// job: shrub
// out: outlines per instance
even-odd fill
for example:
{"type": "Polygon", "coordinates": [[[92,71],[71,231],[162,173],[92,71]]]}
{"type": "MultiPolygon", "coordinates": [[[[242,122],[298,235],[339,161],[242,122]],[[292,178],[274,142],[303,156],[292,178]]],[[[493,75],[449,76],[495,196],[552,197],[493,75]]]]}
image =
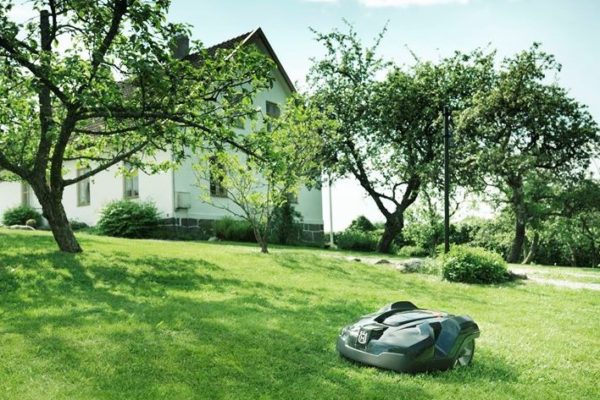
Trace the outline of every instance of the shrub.
{"type": "Polygon", "coordinates": [[[422,247],[418,246],[406,245],[401,248],[398,252],[399,257],[400,256],[407,257],[423,257],[429,255],[429,252],[422,247]]]}
{"type": "Polygon", "coordinates": [[[469,283],[499,283],[507,280],[507,265],[500,255],[481,248],[458,245],[451,248],[449,253],[440,256],[442,267],[443,277],[449,281],[469,283]]]}
{"type": "Polygon", "coordinates": [[[230,217],[223,217],[215,222],[215,236],[222,240],[248,242],[256,242],[256,240],[252,226],[249,222],[242,220],[237,220],[230,217]]]}
{"type": "Polygon", "coordinates": [[[69,223],[71,227],[72,230],[78,230],[85,229],[89,227],[86,223],[79,221],[75,220],[71,220],[69,223]]]}
{"type": "Polygon", "coordinates": [[[344,250],[367,251],[375,251],[379,240],[379,235],[374,232],[366,232],[352,229],[348,229],[336,235],[336,243],[339,248],[344,250]]]}
{"type": "Polygon", "coordinates": [[[301,219],[301,214],[296,211],[290,202],[286,202],[275,209],[273,214],[271,226],[271,242],[281,244],[292,244],[298,242],[302,232],[302,227],[300,223],[301,219]]]}
{"type": "Polygon", "coordinates": [[[440,276],[442,271],[442,261],[438,258],[431,258],[427,257],[423,262],[419,270],[420,273],[432,275],[440,276]]]}
{"type": "Polygon", "coordinates": [[[36,225],[37,226],[41,225],[42,217],[40,213],[31,207],[27,206],[19,206],[6,210],[3,216],[3,224],[8,226],[15,225],[25,225],[28,220],[34,220],[36,225]]]}
{"type": "Polygon", "coordinates": [[[97,226],[99,233],[111,236],[131,238],[144,238],[151,237],[154,230],[158,227],[160,217],[157,208],[153,203],[147,202],[135,202],[127,200],[122,200],[109,203],[103,209],[97,226]]]}
{"type": "Polygon", "coordinates": [[[348,229],[350,230],[366,232],[374,231],[377,229],[375,225],[368,219],[364,216],[361,215],[352,221],[348,229]]]}

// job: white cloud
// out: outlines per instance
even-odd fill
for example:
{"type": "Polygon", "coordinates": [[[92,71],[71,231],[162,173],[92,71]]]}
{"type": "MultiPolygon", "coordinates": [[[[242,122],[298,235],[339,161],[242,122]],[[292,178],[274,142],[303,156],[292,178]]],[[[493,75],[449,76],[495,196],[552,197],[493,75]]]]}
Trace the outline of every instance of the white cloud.
{"type": "Polygon", "coordinates": [[[367,7],[398,7],[421,6],[428,6],[444,4],[466,4],[471,0],[359,0],[360,3],[367,7]]]}
{"type": "Polygon", "coordinates": [[[306,2],[317,3],[336,3],[339,1],[337,0],[302,0],[306,2]]]}

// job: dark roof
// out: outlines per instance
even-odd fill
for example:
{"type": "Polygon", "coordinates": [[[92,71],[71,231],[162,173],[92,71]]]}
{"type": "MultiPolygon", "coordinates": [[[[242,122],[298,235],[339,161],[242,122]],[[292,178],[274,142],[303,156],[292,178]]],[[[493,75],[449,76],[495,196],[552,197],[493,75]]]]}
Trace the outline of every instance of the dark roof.
{"type": "Polygon", "coordinates": [[[211,46],[206,49],[210,54],[214,54],[217,49],[229,49],[235,47],[246,39],[253,34],[254,31],[250,31],[229,39],[220,43],[211,46]]]}
{"type": "MultiPolygon", "coordinates": [[[[262,42],[271,58],[276,64],[278,69],[292,92],[296,91],[295,87],[266,37],[261,28],[257,28],[256,30],[242,34],[207,48],[209,54],[214,55],[217,49],[233,49],[232,53],[240,46],[253,42],[259,41],[262,42]]],[[[198,62],[200,58],[199,54],[195,53],[187,56],[186,58],[193,62],[198,62]]]]}

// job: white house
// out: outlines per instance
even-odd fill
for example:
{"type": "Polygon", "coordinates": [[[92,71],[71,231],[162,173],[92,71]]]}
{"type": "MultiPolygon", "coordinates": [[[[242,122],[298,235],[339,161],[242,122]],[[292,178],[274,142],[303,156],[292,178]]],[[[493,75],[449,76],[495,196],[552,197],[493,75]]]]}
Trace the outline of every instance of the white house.
{"type": "MultiPolygon", "coordinates": [[[[137,176],[127,177],[119,174],[116,166],[100,173],[89,179],[67,187],[64,192],[63,203],[69,219],[95,225],[99,218],[102,208],[110,201],[124,199],[154,202],[164,218],[167,224],[184,227],[209,227],[213,221],[228,215],[227,211],[215,207],[201,200],[201,190],[193,166],[198,161],[198,157],[192,155],[177,168],[167,172],[150,175],[140,172],[137,176]]],[[[293,85],[260,27],[259,29],[218,44],[211,48],[226,48],[239,45],[253,44],[276,63],[275,79],[272,88],[257,94],[254,104],[267,114],[277,112],[295,90],[293,85]]],[[[303,240],[311,242],[321,242],[323,234],[322,199],[320,190],[302,188],[298,196],[295,208],[302,216],[303,228],[303,240]]],[[[0,214],[9,208],[19,205],[29,205],[35,208],[40,208],[33,192],[26,183],[14,182],[0,182],[0,214]]],[[[219,192],[219,186],[206,182],[215,203],[230,201],[219,192]]],[[[67,179],[82,171],[73,166],[66,171],[67,179]]],[[[166,152],[158,156],[168,161],[170,154],[166,152]]],[[[243,128],[235,128],[241,130],[248,129],[250,123],[243,128]]]]}

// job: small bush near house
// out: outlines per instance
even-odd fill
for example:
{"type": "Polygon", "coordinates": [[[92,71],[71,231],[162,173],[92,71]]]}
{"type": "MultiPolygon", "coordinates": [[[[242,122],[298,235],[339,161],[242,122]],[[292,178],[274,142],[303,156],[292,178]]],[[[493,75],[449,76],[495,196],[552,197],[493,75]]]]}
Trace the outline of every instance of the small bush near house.
{"type": "Polygon", "coordinates": [[[135,202],[127,200],[121,200],[112,202],[106,205],[102,211],[100,219],[97,226],[99,233],[110,236],[132,238],[150,238],[159,224],[160,217],[157,208],[153,203],[147,202],[135,202]]]}
{"type": "Polygon", "coordinates": [[[75,220],[71,220],[69,223],[71,227],[71,229],[75,231],[84,229],[89,228],[88,224],[85,223],[80,221],[75,220]]]}
{"type": "Polygon", "coordinates": [[[366,217],[361,215],[351,222],[351,223],[348,229],[351,230],[366,232],[374,231],[377,229],[375,225],[367,218],[366,217]]]}
{"type": "Polygon", "coordinates": [[[452,247],[448,253],[440,256],[443,276],[447,281],[470,283],[481,283],[486,284],[503,282],[507,280],[507,264],[500,255],[481,248],[458,245],[452,247]]]}
{"type": "Polygon", "coordinates": [[[248,242],[256,242],[256,240],[252,226],[249,222],[242,220],[237,220],[230,217],[225,217],[215,221],[215,233],[216,237],[222,240],[248,242]]]}
{"type": "Polygon", "coordinates": [[[2,221],[4,225],[10,226],[13,225],[25,225],[28,220],[34,220],[36,225],[34,226],[40,226],[42,221],[42,217],[40,213],[31,207],[27,206],[19,206],[12,208],[5,211],[2,221]]]}
{"type": "Polygon", "coordinates": [[[339,248],[344,250],[367,251],[374,251],[376,250],[380,235],[375,232],[367,232],[351,229],[346,229],[346,230],[336,235],[336,243],[339,248]]]}

